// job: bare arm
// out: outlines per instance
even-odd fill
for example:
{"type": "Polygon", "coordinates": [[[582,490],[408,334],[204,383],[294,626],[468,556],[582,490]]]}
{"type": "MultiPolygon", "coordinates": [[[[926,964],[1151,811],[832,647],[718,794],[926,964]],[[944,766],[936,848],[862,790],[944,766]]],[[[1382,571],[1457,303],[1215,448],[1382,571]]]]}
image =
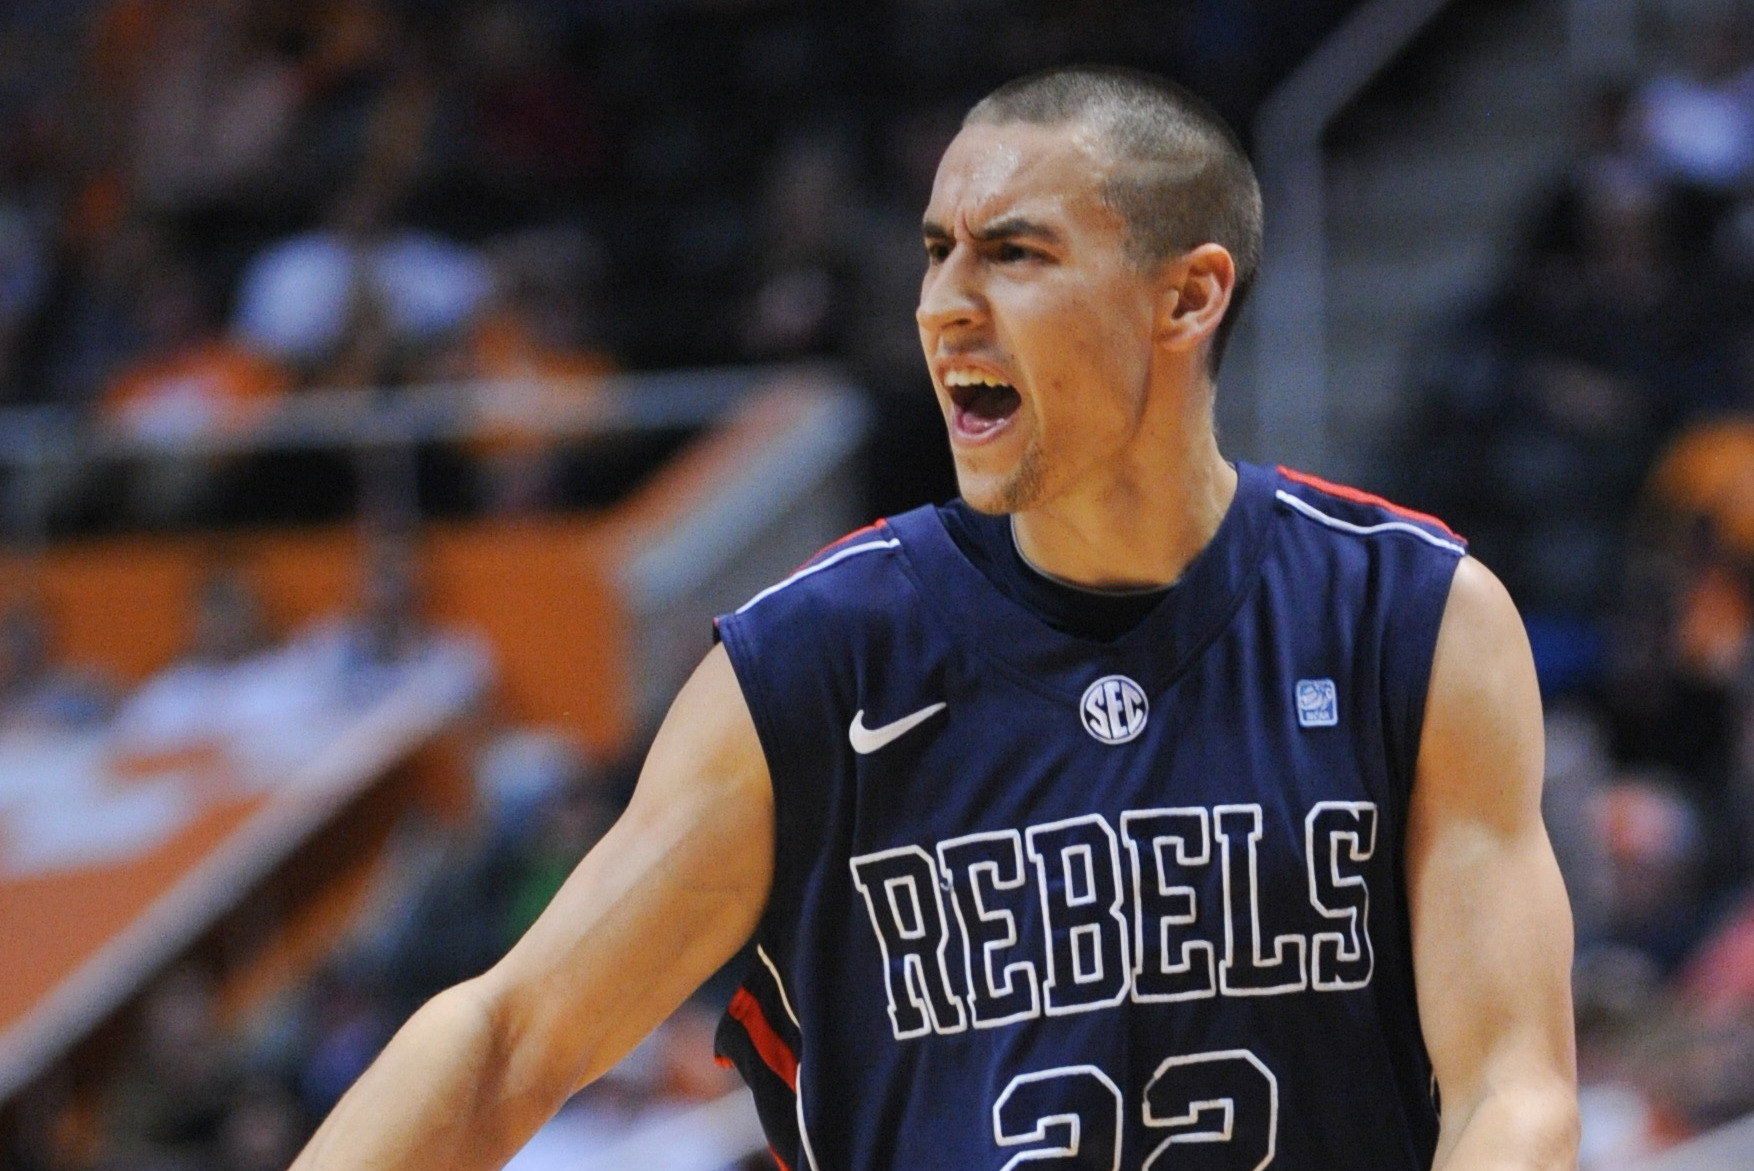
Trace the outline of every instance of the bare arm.
{"type": "Polygon", "coordinates": [[[1540,814],[1543,738],[1538,689],[1522,624],[1503,586],[1478,562],[1467,560],[1458,568],[1438,640],[1409,820],[1407,863],[1418,999],[1425,1036],[1441,1093],[1442,1123],[1434,1167],[1449,1171],[1479,1168],[1569,1168],[1575,1166],[1577,1131],[1574,1040],[1570,982],[1572,932],[1569,905],[1540,814]]]}
{"type": "Polygon", "coordinates": [[[771,783],[750,716],[723,647],[713,649],[678,696],[654,744],[627,812],[583,861],[525,937],[488,973],[442,993],[415,1014],[334,1110],[294,1166],[294,1171],[406,1168],[500,1168],[576,1088],[607,1070],[737,950],[753,929],[765,904],[772,875],[773,819],[771,783]]]}

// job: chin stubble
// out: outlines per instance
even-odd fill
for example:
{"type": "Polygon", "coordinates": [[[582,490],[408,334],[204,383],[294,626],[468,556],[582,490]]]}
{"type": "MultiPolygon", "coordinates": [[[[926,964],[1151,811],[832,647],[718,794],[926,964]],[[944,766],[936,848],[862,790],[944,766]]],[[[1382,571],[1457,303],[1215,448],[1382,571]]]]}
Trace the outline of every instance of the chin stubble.
{"type": "Polygon", "coordinates": [[[1024,450],[1014,474],[999,488],[997,512],[1015,513],[1028,508],[1039,501],[1045,481],[1045,469],[1040,448],[1032,441],[1024,450]]]}

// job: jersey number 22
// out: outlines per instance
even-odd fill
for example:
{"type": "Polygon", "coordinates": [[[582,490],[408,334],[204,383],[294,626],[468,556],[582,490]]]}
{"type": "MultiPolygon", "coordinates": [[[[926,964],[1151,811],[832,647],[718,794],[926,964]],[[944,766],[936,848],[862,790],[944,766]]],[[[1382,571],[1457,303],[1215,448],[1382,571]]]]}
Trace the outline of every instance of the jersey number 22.
{"type": "MultiPolygon", "coordinates": [[[[1139,1166],[1139,1171],[1261,1171],[1274,1161],[1279,1088],[1272,1072],[1248,1050],[1235,1049],[1168,1058],[1160,1064],[1143,1091],[1142,1114],[1145,1128],[1163,1133],[1139,1166]]],[[[1012,1079],[993,1106],[994,1141],[1002,1148],[1018,1148],[1001,1171],[1046,1171],[1050,1168],[1083,1171],[1121,1171],[1125,1104],[1120,1089],[1104,1072],[1091,1064],[1028,1072],[1012,1079]]]]}

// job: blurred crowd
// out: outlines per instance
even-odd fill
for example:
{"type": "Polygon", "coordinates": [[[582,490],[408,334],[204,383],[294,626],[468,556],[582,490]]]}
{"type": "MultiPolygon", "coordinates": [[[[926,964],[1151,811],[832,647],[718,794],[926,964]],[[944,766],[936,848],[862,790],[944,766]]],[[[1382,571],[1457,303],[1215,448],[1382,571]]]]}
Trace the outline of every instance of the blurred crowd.
{"type": "MultiPolygon", "coordinates": [[[[107,1168],[176,1171],[281,1167],[400,1017],[471,964],[484,968],[557,884],[557,853],[576,857],[601,820],[560,740],[508,727],[487,741],[480,767],[481,843],[410,820],[386,887],[404,898],[368,936],[337,954],[315,982],[246,1017],[220,1011],[218,964],[195,957],[156,979],[125,1025],[138,1034],[110,1047],[123,1058],[94,1081],[63,1067],[23,1093],[0,1144],[0,1162],[23,1171],[107,1168]],[[445,849],[445,882],[470,882],[472,905],[456,906],[419,858],[445,849]]],[[[0,625],[0,796],[8,835],[4,872],[7,880],[125,860],[160,841],[203,808],[295,787],[341,731],[412,679],[439,671],[461,703],[480,692],[488,664],[475,640],[433,629],[423,620],[418,569],[407,542],[381,538],[364,559],[357,606],[286,633],[274,631],[255,581],[239,565],[212,564],[192,596],[185,645],[170,663],[129,689],[60,661],[48,607],[27,597],[11,603],[0,625]],[[43,769],[57,747],[124,783],[112,786],[136,814],[158,801],[162,816],[103,817],[76,794],[84,773],[43,769]],[[109,822],[107,832],[77,822],[109,822]]]]}
{"type": "MultiPolygon", "coordinates": [[[[53,403],[147,443],[246,424],[301,388],[389,387],[438,380],[544,378],[582,395],[601,371],[802,357],[836,358],[895,410],[879,424],[897,497],[923,501],[948,489],[944,459],[914,450],[932,422],[911,316],[920,260],[917,223],[938,154],[967,104],[1002,79],[1058,60],[1101,59],[1177,72],[1244,124],[1258,97],[1353,1],[1210,0],[1166,7],[1143,0],[888,0],[851,6],[768,0],[21,0],[0,7],[0,404],[53,403]]],[[[158,519],[199,506],[188,488],[122,492],[110,482],[62,504],[65,528],[158,519]]],[[[477,503],[542,503],[542,485],[486,471],[477,503]]]]}
{"type": "Polygon", "coordinates": [[[1743,6],[1722,6],[1671,27],[1660,65],[1602,88],[1586,103],[1577,156],[1535,207],[1500,289],[1476,312],[1449,327],[1417,357],[1413,415],[1396,452],[1400,496],[1451,521],[1509,585],[1525,614],[1549,711],[1547,814],[1578,916],[1577,985],[1583,1080],[1597,1085],[1597,1138],[1623,1154],[1754,1110],[1754,16],[1743,6]]]}
{"type": "MultiPolygon", "coordinates": [[[[591,767],[569,735],[511,722],[489,703],[474,703],[462,714],[472,801],[463,817],[444,818],[417,804],[400,816],[354,923],[312,976],[239,1001],[238,982],[254,951],[199,949],[153,980],[126,1014],[97,1066],[62,1065],[22,1093],[0,1138],[0,1164],[18,1171],[279,1171],[405,1017],[435,992],[486,969],[528,927],[625,802],[630,781],[613,767],[591,767]]],[[[364,558],[358,606],[285,633],[274,631],[253,577],[240,566],[216,562],[195,589],[184,649],[160,670],[129,690],[60,663],[46,610],[28,601],[13,604],[0,629],[0,771],[19,765],[13,747],[41,749],[56,736],[101,738],[104,760],[139,787],[155,762],[199,753],[212,764],[199,777],[208,799],[227,800],[287,787],[356,718],[443,658],[475,679],[465,690],[478,696],[485,661],[474,641],[425,623],[417,564],[407,543],[384,538],[364,558]]],[[[657,1115],[720,1098],[738,1083],[712,1060],[713,991],[680,1011],[608,1077],[568,1105],[572,1136],[604,1144],[657,1115]]],[[[8,839],[5,876],[125,856],[150,825],[135,824],[128,842],[8,839]]],[[[42,790],[42,777],[0,775],[0,805],[19,829],[17,789],[35,786],[31,799],[67,805],[69,794],[42,790]]],[[[271,905],[250,920],[231,934],[274,929],[271,905]]]]}

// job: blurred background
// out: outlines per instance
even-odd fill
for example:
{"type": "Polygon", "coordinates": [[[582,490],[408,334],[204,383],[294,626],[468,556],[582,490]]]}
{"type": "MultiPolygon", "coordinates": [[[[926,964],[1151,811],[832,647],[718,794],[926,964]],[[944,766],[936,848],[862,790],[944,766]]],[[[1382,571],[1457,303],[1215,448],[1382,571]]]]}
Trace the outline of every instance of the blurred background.
{"type": "MultiPolygon", "coordinates": [[[[1269,256],[1220,379],[1219,427],[1232,457],[1286,462],[1444,516],[1509,584],[1525,613],[1548,708],[1547,816],[1575,904],[1585,1168],[1754,1166],[1754,185],[1754,3],[1703,0],[876,0],[8,0],[0,6],[0,1165],[25,1171],[253,1171],[281,1167],[413,1006],[494,962],[624,804],[655,720],[710,638],[710,620],[857,523],[955,492],[911,317],[922,261],[917,228],[938,156],[967,105],[1004,79],[1044,65],[1091,59],[1167,72],[1209,98],[1246,138],[1266,188],[1269,256]]],[[[746,1099],[711,1056],[711,1029],[730,987],[716,980],[611,1075],[573,1100],[514,1167],[771,1168],[746,1099]]]]}

